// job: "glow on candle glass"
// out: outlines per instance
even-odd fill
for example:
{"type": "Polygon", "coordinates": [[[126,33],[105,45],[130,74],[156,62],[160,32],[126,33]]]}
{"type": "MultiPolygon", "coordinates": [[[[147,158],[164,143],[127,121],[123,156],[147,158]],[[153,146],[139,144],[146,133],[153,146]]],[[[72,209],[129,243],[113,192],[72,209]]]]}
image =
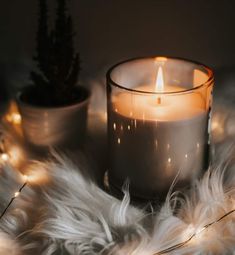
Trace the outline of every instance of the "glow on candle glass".
{"type": "Polygon", "coordinates": [[[136,121],[139,120],[146,122],[147,121],[154,121],[156,125],[160,122],[181,121],[186,120],[190,120],[197,116],[205,114],[203,107],[204,102],[200,94],[196,93],[188,93],[180,94],[180,92],[185,90],[185,88],[178,85],[171,85],[165,82],[164,67],[160,65],[156,70],[156,75],[153,83],[149,84],[144,84],[134,88],[138,91],[143,92],[147,92],[148,94],[135,93],[131,93],[125,92],[117,94],[114,98],[114,111],[118,113],[122,116],[125,116],[135,121],[134,127],[136,128],[136,121]],[[179,92],[179,94],[170,95],[171,92],[179,92]],[[153,93],[151,96],[151,92],[153,93]]]}

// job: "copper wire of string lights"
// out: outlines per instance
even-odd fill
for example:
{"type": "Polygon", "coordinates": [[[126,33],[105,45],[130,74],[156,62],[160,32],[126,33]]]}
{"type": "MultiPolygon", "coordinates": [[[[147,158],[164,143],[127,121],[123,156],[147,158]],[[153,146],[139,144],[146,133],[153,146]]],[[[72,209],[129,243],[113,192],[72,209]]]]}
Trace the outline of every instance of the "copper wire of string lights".
{"type": "MultiPolygon", "coordinates": [[[[223,220],[228,217],[235,212],[235,209],[233,209],[226,213],[216,220],[205,225],[201,228],[197,230],[186,239],[183,241],[157,252],[151,255],[163,255],[181,248],[186,245],[189,244],[190,244],[190,242],[200,234],[217,223],[221,222],[223,220]]],[[[23,184],[10,200],[9,202],[3,211],[0,215],[0,220],[5,216],[8,210],[14,201],[21,193],[25,187],[28,183],[28,176],[25,175],[24,178],[24,182],[23,184]]],[[[3,149],[0,154],[0,159],[2,156],[3,155],[8,155],[7,152],[6,154],[4,149],[3,149]]],[[[8,159],[4,160],[2,161],[8,161],[8,159]]]]}
{"type": "MultiPolygon", "coordinates": [[[[151,255],[163,255],[171,252],[181,248],[189,244],[194,239],[209,228],[220,222],[231,215],[231,214],[235,213],[235,209],[229,211],[220,217],[216,220],[209,223],[205,225],[201,228],[195,231],[187,238],[183,241],[164,249],[154,253],[154,254],[151,255]]],[[[24,176],[24,182],[17,192],[16,191],[13,197],[12,197],[7,205],[3,211],[0,215],[0,220],[6,215],[9,209],[15,200],[21,193],[28,183],[28,176],[24,176]]],[[[2,161],[2,165],[3,164],[9,160],[9,155],[10,154],[6,153],[5,142],[3,138],[3,136],[0,132],[0,161],[2,161]]]]}
{"type": "MultiPolygon", "coordinates": [[[[2,219],[7,212],[11,205],[14,201],[20,194],[27,184],[28,180],[28,178],[25,174],[24,178],[25,180],[23,184],[10,200],[9,202],[3,211],[0,215],[0,220],[2,219]]],[[[9,159],[9,155],[7,152],[6,154],[5,141],[4,135],[1,131],[0,136],[0,156],[1,164],[5,164],[9,159]]]]}
{"type": "Polygon", "coordinates": [[[14,201],[20,194],[27,184],[27,178],[26,176],[26,181],[24,183],[16,193],[15,191],[14,197],[12,197],[8,204],[3,211],[0,216],[0,220],[2,219],[7,212],[11,205],[14,201]]]}
{"type": "Polygon", "coordinates": [[[182,242],[176,244],[158,252],[157,252],[152,255],[159,255],[166,254],[170,252],[174,251],[186,245],[187,244],[198,235],[200,234],[210,227],[221,221],[229,216],[235,212],[235,209],[233,209],[222,216],[216,220],[203,226],[203,227],[192,234],[189,238],[182,242]]]}
{"type": "MultiPolygon", "coordinates": [[[[189,238],[182,242],[178,243],[163,250],[157,252],[152,255],[161,255],[166,254],[170,252],[174,251],[190,243],[191,239],[192,240],[207,229],[211,227],[217,223],[221,222],[223,220],[228,217],[235,212],[235,209],[232,210],[226,213],[216,220],[205,225],[200,229],[193,233],[189,238]]],[[[20,194],[27,184],[28,177],[26,175],[25,177],[26,181],[24,183],[11,199],[10,201],[0,216],[0,220],[2,219],[7,212],[11,205],[14,201],[20,194]]]]}

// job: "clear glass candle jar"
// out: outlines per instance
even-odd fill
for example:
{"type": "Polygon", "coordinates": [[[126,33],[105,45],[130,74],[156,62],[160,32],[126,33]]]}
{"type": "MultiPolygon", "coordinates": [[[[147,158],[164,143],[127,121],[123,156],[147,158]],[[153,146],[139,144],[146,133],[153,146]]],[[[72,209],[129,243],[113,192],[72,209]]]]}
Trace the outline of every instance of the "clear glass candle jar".
{"type": "Polygon", "coordinates": [[[177,179],[176,188],[185,187],[203,171],[208,168],[209,156],[209,127],[213,85],[214,79],[212,70],[202,64],[177,58],[153,57],[130,60],[117,64],[108,71],[107,78],[108,143],[108,172],[111,191],[117,194],[121,194],[121,190],[125,180],[129,179],[131,196],[135,199],[152,200],[165,197],[173,181],[177,179]]]}

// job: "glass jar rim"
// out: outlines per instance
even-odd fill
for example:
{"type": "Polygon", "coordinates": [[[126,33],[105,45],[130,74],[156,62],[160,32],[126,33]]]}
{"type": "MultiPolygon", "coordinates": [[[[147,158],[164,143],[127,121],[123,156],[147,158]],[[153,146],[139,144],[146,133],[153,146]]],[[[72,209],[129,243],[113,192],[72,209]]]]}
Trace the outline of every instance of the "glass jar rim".
{"type": "Polygon", "coordinates": [[[175,94],[179,94],[190,93],[203,87],[208,87],[213,84],[212,83],[214,80],[214,75],[213,70],[209,67],[197,61],[193,61],[189,59],[179,57],[163,56],[150,56],[146,57],[140,57],[132,58],[119,62],[108,69],[107,74],[106,72],[106,77],[108,84],[112,84],[114,86],[127,91],[142,94],[151,95],[175,94]],[[126,87],[115,82],[111,77],[112,72],[118,67],[122,65],[123,64],[138,60],[151,59],[155,59],[158,58],[164,58],[168,59],[184,61],[193,64],[195,64],[202,67],[203,69],[207,71],[208,79],[204,82],[194,87],[187,89],[179,91],[173,91],[169,92],[169,91],[165,92],[145,91],[126,87]]]}

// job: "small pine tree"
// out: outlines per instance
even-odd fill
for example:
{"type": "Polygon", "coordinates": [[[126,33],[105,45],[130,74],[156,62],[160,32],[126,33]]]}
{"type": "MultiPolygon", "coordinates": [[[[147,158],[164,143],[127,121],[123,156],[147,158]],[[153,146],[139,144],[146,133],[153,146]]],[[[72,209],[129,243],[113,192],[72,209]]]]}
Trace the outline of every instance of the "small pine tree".
{"type": "Polygon", "coordinates": [[[37,90],[43,99],[41,98],[46,104],[65,104],[73,100],[74,93],[74,88],[77,82],[80,70],[80,63],[79,54],[74,52],[73,40],[74,36],[72,18],[67,13],[66,3],[65,0],[57,0],[57,5],[55,27],[49,31],[48,24],[48,10],[46,0],[38,0],[40,12],[39,15],[39,22],[37,36],[37,44],[36,55],[34,59],[37,63],[38,71],[33,71],[30,73],[30,77],[37,90]]]}

